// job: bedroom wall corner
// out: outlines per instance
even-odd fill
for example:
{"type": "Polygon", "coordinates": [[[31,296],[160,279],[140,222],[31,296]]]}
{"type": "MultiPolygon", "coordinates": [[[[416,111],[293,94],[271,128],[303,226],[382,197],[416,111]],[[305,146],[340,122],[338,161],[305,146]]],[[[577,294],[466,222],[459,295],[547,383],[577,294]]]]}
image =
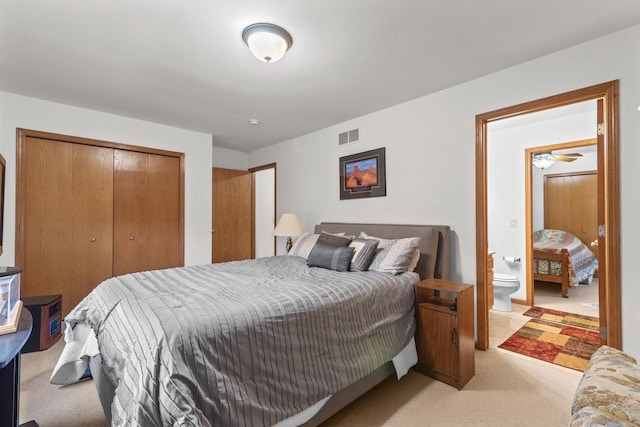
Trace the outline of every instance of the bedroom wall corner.
{"type": "Polygon", "coordinates": [[[213,146],[212,149],[212,167],[229,169],[240,170],[248,170],[249,166],[249,156],[247,153],[237,150],[213,146]]]}

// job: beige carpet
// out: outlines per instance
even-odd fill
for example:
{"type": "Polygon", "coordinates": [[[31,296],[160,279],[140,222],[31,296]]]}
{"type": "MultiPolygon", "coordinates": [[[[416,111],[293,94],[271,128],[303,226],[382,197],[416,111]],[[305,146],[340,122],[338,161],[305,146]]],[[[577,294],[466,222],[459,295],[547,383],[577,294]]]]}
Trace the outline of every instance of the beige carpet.
{"type": "MultiPolygon", "coordinates": [[[[581,376],[579,372],[499,349],[495,347],[526,322],[528,318],[521,315],[528,307],[514,305],[514,313],[490,312],[491,348],[485,352],[476,350],[476,374],[461,391],[412,371],[398,382],[394,377],[388,379],[326,422],[327,426],[550,426],[565,426],[569,423],[571,399],[581,376]]],[[[64,387],[50,385],[48,380],[63,344],[62,339],[49,350],[23,355],[20,422],[35,419],[41,427],[83,427],[104,426],[104,417],[92,382],[88,381],[64,387]]]]}

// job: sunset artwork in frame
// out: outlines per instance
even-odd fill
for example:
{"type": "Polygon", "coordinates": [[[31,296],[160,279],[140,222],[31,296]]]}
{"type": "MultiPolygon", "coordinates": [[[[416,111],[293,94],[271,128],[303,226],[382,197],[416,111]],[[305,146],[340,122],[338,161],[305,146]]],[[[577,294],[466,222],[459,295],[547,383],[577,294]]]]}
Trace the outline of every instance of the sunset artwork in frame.
{"type": "Polygon", "coordinates": [[[385,147],[348,156],[341,157],[339,160],[340,174],[340,200],[386,196],[385,154],[385,147]]]}

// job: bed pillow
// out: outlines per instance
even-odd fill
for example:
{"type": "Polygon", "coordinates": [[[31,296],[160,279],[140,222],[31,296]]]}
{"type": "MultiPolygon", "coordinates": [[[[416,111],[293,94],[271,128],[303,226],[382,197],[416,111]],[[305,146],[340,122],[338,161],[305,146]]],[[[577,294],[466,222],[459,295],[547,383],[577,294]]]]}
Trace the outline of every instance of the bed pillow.
{"type": "Polygon", "coordinates": [[[418,263],[421,255],[419,247],[416,247],[413,252],[412,257],[412,258],[406,271],[413,272],[417,266],[418,263]]]}
{"type": "Polygon", "coordinates": [[[379,243],[377,240],[371,239],[366,239],[354,238],[348,246],[354,248],[354,252],[349,271],[367,271],[376,253],[376,250],[379,243]]]}
{"type": "Polygon", "coordinates": [[[330,246],[339,247],[346,247],[350,244],[352,239],[350,237],[346,237],[328,233],[324,232],[321,232],[317,240],[316,244],[322,244],[330,246]]]}
{"type": "Polygon", "coordinates": [[[319,234],[309,233],[311,232],[305,232],[296,238],[288,255],[305,259],[308,259],[310,253],[319,238],[319,234]]]}
{"type": "Polygon", "coordinates": [[[354,247],[338,246],[334,246],[328,245],[318,242],[314,246],[309,255],[307,264],[311,267],[319,267],[342,272],[348,271],[354,252],[354,247]]]}
{"type": "Polygon", "coordinates": [[[321,243],[332,246],[346,246],[350,243],[351,239],[347,237],[344,237],[322,231],[320,234],[305,232],[296,238],[288,255],[302,258],[307,260],[315,244],[320,241],[321,243]]]}
{"type": "Polygon", "coordinates": [[[378,249],[370,265],[369,270],[374,271],[386,272],[394,274],[399,274],[409,270],[415,259],[415,254],[419,244],[419,237],[396,239],[383,239],[372,236],[367,237],[380,240],[378,249]]]}
{"type": "Polygon", "coordinates": [[[347,234],[344,232],[332,233],[324,231],[323,229],[321,232],[321,233],[332,234],[330,235],[339,236],[344,236],[347,234]]]}
{"type": "Polygon", "coordinates": [[[368,234],[363,231],[361,231],[358,237],[362,239],[376,240],[379,242],[378,247],[380,249],[384,248],[393,244],[398,240],[396,239],[387,239],[373,236],[369,236],[368,234]]]}

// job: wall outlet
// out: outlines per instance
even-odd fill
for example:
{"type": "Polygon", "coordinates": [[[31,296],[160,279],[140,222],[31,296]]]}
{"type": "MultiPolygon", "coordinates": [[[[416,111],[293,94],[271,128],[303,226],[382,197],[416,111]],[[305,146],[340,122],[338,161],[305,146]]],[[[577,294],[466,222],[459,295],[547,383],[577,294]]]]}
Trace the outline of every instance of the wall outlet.
{"type": "Polygon", "coordinates": [[[512,228],[517,228],[517,218],[511,218],[509,222],[509,226],[512,228]]]}

